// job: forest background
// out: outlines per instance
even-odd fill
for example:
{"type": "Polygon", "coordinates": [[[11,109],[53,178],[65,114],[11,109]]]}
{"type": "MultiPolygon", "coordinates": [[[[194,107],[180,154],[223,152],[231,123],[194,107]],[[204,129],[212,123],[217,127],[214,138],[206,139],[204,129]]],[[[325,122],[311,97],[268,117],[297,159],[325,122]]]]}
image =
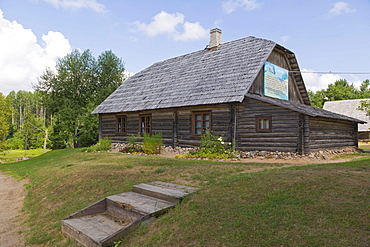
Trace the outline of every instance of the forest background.
{"type": "Polygon", "coordinates": [[[69,54],[58,60],[55,72],[47,68],[39,78],[38,84],[34,86],[34,92],[20,91],[12,91],[5,97],[0,91],[0,152],[12,149],[27,149],[43,148],[44,140],[47,134],[47,148],[56,149],[90,146],[98,141],[98,116],[90,113],[118,87],[122,84],[125,79],[123,61],[111,51],[106,51],[95,58],[89,49],[84,51],[74,50],[69,54]]]}
{"type": "MultiPolygon", "coordinates": [[[[74,50],[69,54],[58,60],[55,71],[46,68],[34,88],[34,92],[22,91],[12,91],[6,96],[0,92],[0,153],[8,150],[25,149],[23,150],[43,148],[45,139],[47,148],[56,149],[90,146],[98,142],[98,115],[90,113],[117,88],[123,83],[126,78],[123,60],[117,57],[112,51],[105,51],[95,59],[90,50],[82,51],[74,50]]],[[[357,99],[370,99],[370,83],[368,79],[362,82],[361,86],[358,88],[342,79],[329,84],[327,88],[316,92],[308,91],[313,106],[322,108],[326,101],[357,99]]],[[[367,100],[363,105],[363,110],[369,111],[369,104],[367,100]]]]}

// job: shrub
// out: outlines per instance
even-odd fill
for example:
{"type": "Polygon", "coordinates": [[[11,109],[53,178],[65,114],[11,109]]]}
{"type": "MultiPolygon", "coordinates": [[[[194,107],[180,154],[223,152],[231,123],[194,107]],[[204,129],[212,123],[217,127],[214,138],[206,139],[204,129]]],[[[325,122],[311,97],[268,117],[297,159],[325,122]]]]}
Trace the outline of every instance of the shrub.
{"type": "Polygon", "coordinates": [[[87,148],[82,149],[83,152],[103,151],[106,151],[111,149],[111,147],[112,143],[110,139],[104,138],[103,138],[96,144],[87,148]]]}
{"type": "Polygon", "coordinates": [[[119,152],[126,153],[143,153],[142,147],[138,144],[138,141],[141,136],[139,135],[131,135],[131,136],[127,138],[127,142],[128,142],[126,146],[120,149],[119,152]]]}
{"type": "Polygon", "coordinates": [[[162,141],[162,133],[156,133],[151,136],[148,134],[144,134],[143,151],[147,154],[158,154],[160,153],[163,142],[162,141]]]}
{"type": "Polygon", "coordinates": [[[177,155],[176,158],[199,158],[218,159],[222,159],[235,158],[235,155],[233,154],[232,147],[232,143],[226,143],[224,142],[222,137],[216,136],[213,135],[208,133],[201,136],[201,144],[200,148],[196,148],[192,150],[187,154],[181,155],[177,155]]]}

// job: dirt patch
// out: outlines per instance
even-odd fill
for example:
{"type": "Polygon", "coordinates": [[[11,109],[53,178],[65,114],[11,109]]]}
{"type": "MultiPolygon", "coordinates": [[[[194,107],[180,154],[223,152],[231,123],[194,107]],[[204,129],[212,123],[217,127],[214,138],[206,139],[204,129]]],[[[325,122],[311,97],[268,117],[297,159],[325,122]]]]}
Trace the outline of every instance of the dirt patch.
{"type": "Polygon", "coordinates": [[[21,233],[24,229],[24,226],[22,226],[23,216],[21,210],[26,193],[24,185],[28,182],[26,180],[18,181],[9,175],[6,175],[0,172],[0,245],[3,247],[15,247],[24,246],[25,242],[22,240],[21,233]]]}

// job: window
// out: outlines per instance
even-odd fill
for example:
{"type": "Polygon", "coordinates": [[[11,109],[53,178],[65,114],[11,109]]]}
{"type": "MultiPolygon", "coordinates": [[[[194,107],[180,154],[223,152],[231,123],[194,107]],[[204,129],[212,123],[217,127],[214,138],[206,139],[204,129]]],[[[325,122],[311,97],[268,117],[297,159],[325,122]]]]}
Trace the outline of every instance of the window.
{"type": "Polygon", "coordinates": [[[122,116],[123,115],[119,116],[116,116],[116,134],[126,134],[127,126],[127,120],[126,116],[122,116]]]}
{"type": "Polygon", "coordinates": [[[271,132],[272,127],[271,124],[271,116],[256,116],[256,131],[259,132],[271,132]]]}
{"type": "Polygon", "coordinates": [[[145,114],[147,115],[140,115],[140,127],[139,125],[140,134],[151,134],[151,115],[149,114],[145,114]]]}
{"type": "Polygon", "coordinates": [[[201,135],[210,133],[211,129],[211,112],[209,111],[205,112],[193,112],[192,119],[193,131],[193,135],[195,136],[199,136],[201,135]]]}

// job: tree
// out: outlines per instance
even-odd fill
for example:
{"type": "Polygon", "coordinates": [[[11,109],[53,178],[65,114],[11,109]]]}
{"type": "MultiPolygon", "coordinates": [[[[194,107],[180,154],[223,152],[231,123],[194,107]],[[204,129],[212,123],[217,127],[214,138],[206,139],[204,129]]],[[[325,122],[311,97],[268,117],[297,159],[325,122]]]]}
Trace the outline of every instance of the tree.
{"type": "Polygon", "coordinates": [[[116,89],[121,85],[125,78],[123,73],[124,71],[124,65],[123,60],[119,58],[111,51],[105,51],[98,57],[97,64],[97,75],[98,77],[95,90],[97,93],[94,98],[95,99],[95,106],[99,105],[103,101],[116,89]]]}
{"type": "Polygon", "coordinates": [[[35,148],[39,148],[43,146],[42,141],[42,133],[50,124],[49,115],[42,101],[41,94],[37,92],[17,91],[19,92],[11,91],[7,97],[11,105],[11,126],[7,143],[7,147],[11,149],[35,148]]]}
{"type": "Polygon", "coordinates": [[[360,87],[360,91],[359,91],[361,98],[370,98],[370,90],[369,88],[370,82],[367,78],[367,80],[363,81],[360,87]]]}
{"type": "Polygon", "coordinates": [[[0,151],[3,151],[5,148],[5,143],[6,139],[9,134],[9,132],[11,124],[11,105],[9,99],[5,98],[3,94],[0,91],[0,151]]]}
{"type": "Polygon", "coordinates": [[[326,95],[328,101],[354,99],[358,97],[358,91],[354,86],[353,84],[349,84],[346,80],[342,79],[334,82],[334,84],[329,84],[327,89],[325,92],[325,97],[326,95]]]}
{"type": "Polygon", "coordinates": [[[353,84],[349,84],[346,80],[342,79],[338,80],[331,84],[329,84],[327,89],[323,89],[316,92],[309,91],[308,93],[311,101],[311,105],[316,106],[314,107],[322,108],[325,102],[328,101],[342,100],[355,99],[370,98],[369,80],[365,80],[361,85],[359,90],[353,84]]]}
{"type": "Polygon", "coordinates": [[[78,50],[73,50],[72,52],[61,59],[57,61],[56,73],[47,68],[40,78],[36,90],[43,96],[43,101],[51,112],[53,116],[53,129],[50,135],[54,148],[86,146],[96,143],[98,136],[98,117],[90,114],[97,105],[98,105],[120,85],[121,85],[124,79],[124,69],[123,62],[111,51],[103,52],[96,60],[92,55],[90,51],[86,50],[82,53],[78,50]]]}
{"type": "Polygon", "coordinates": [[[308,94],[311,101],[311,105],[318,108],[322,108],[324,104],[324,103],[327,99],[324,90],[320,90],[315,93],[311,91],[308,91],[308,94]]]}

